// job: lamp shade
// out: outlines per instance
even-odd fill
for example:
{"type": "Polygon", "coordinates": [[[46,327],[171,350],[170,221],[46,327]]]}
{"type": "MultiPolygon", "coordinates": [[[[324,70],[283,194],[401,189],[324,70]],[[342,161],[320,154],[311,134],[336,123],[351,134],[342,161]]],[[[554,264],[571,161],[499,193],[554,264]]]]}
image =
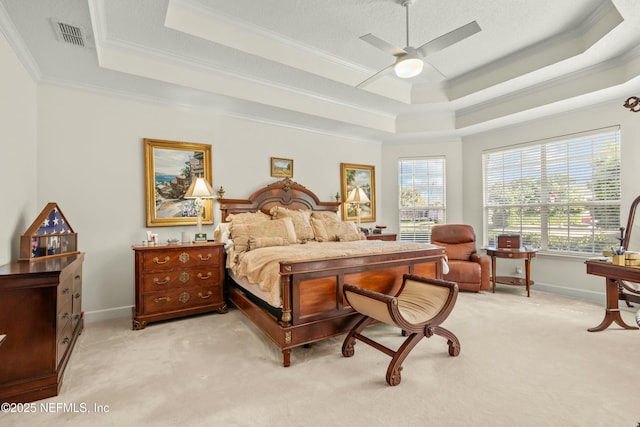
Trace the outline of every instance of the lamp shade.
{"type": "Polygon", "coordinates": [[[418,75],[422,72],[424,64],[422,60],[416,56],[408,54],[399,57],[394,65],[394,69],[397,76],[401,78],[409,78],[414,77],[418,75]]]}
{"type": "Polygon", "coordinates": [[[215,198],[215,193],[212,187],[204,178],[199,177],[192,181],[184,196],[186,198],[215,198]]]}
{"type": "Polygon", "coordinates": [[[346,202],[349,203],[367,203],[370,201],[363,189],[359,187],[356,187],[349,193],[346,202]]]}

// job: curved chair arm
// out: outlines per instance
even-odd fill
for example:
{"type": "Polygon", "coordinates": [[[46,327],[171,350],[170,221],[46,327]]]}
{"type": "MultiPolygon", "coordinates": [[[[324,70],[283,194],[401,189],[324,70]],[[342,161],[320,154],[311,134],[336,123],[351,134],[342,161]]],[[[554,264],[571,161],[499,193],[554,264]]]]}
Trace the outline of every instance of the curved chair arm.
{"type": "Polygon", "coordinates": [[[357,287],[352,285],[345,284],[343,288],[344,295],[348,302],[355,310],[364,315],[390,325],[394,325],[408,331],[420,330],[425,325],[430,323],[436,325],[442,322],[450,313],[456,301],[458,292],[458,285],[454,282],[406,274],[403,278],[403,283],[396,296],[387,295],[374,291],[357,287]]]}
{"type": "Polygon", "coordinates": [[[491,258],[489,255],[481,253],[475,252],[470,257],[471,261],[475,262],[480,264],[481,272],[481,281],[480,290],[488,290],[490,287],[490,282],[491,258]]]}
{"type": "Polygon", "coordinates": [[[388,324],[394,325],[394,321],[390,314],[394,306],[397,307],[397,297],[384,294],[371,290],[362,288],[347,284],[343,285],[343,292],[346,299],[353,309],[362,314],[388,324]]]}

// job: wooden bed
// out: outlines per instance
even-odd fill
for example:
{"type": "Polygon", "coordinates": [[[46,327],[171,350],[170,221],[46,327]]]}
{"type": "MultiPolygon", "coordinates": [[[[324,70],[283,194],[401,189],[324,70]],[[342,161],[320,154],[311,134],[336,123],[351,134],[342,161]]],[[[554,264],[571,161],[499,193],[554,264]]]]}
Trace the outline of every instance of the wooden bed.
{"type": "MultiPolygon", "coordinates": [[[[344,301],[342,286],[346,283],[388,293],[393,292],[401,285],[403,273],[441,278],[444,248],[425,244],[421,249],[360,256],[318,259],[306,261],[280,261],[280,280],[282,305],[279,310],[261,302],[228,276],[229,300],[251,321],[282,350],[282,363],[286,368],[291,362],[291,349],[347,332],[357,320],[357,313],[344,301]]],[[[223,222],[231,214],[261,211],[268,214],[272,207],[279,206],[294,209],[337,212],[341,202],[321,202],[316,195],[305,187],[288,179],[284,179],[256,191],[246,199],[218,198],[223,222]]]]}

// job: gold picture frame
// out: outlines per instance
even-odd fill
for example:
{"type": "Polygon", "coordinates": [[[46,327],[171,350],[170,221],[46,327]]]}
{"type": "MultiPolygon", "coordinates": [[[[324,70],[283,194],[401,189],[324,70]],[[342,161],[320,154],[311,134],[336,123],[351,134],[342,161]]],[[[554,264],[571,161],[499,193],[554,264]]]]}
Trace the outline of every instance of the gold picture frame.
{"type": "MultiPolygon", "coordinates": [[[[197,225],[197,213],[193,199],[184,199],[184,194],[195,177],[203,177],[211,184],[212,177],[211,158],[211,145],[207,144],[152,139],[144,138],[146,220],[146,227],[197,225]]],[[[202,224],[213,224],[213,201],[205,198],[202,224]]]]}
{"type": "Polygon", "coordinates": [[[284,177],[293,178],[293,160],[281,158],[271,157],[271,177],[284,177]]]}
{"type": "Polygon", "coordinates": [[[342,219],[345,221],[357,220],[356,206],[352,203],[346,203],[350,191],[357,187],[362,188],[370,201],[367,203],[360,204],[360,222],[376,222],[375,179],[375,166],[341,163],[341,193],[343,205],[342,212],[342,219]]]}

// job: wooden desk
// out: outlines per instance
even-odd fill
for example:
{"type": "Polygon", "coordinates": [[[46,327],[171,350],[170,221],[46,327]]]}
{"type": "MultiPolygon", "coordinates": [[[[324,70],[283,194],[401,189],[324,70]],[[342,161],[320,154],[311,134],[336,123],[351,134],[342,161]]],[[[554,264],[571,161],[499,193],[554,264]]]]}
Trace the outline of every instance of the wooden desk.
{"type": "Polygon", "coordinates": [[[614,322],[625,329],[638,329],[638,327],[632,326],[625,323],[620,314],[618,300],[625,300],[629,306],[629,302],[640,302],[640,295],[631,295],[624,292],[625,285],[621,281],[627,281],[635,283],[640,283],[640,267],[614,265],[606,261],[594,260],[589,260],[585,262],[588,275],[589,274],[605,277],[606,281],[606,306],[604,320],[597,326],[587,330],[591,332],[601,331],[605,329],[614,322]]]}
{"type": "Polygon", "coordinates": [[[500,283],[517,286],[525,286],[527,291],[527,297],[530,297],[530,286],[534,283],[531,279],[530,268],[530,262],[536,255],[537,250],[528,250],[523,248],[515,249],[508,249],[489,247],[484,249],[491,258],[492,268],[492,290],[494,294],[495,292],[496,283],[500,283]],[[524,279],[516,277],[506,276],[496,276],[496,258],[524,259],[525,263],[525,277],[524,279]]]}

